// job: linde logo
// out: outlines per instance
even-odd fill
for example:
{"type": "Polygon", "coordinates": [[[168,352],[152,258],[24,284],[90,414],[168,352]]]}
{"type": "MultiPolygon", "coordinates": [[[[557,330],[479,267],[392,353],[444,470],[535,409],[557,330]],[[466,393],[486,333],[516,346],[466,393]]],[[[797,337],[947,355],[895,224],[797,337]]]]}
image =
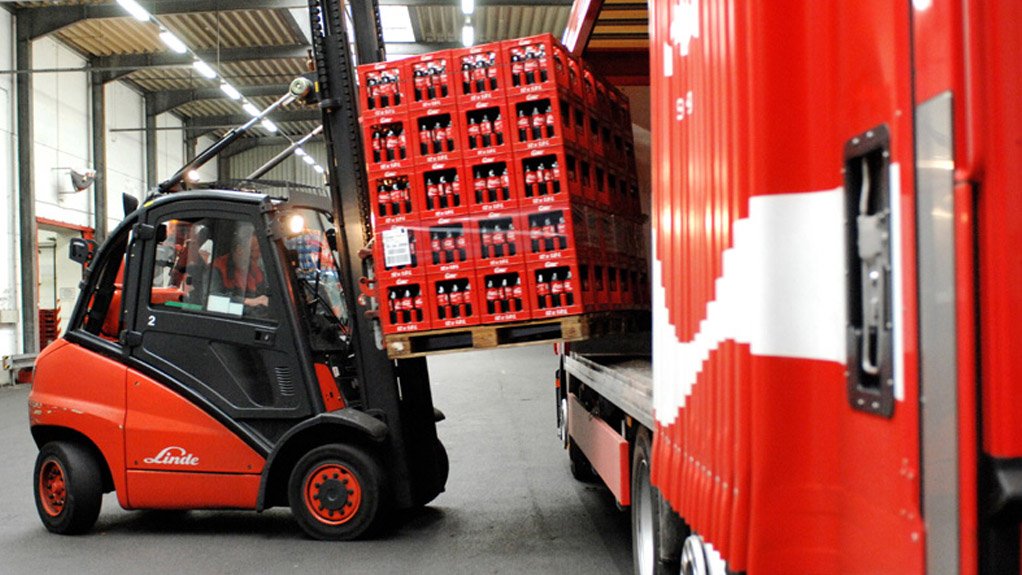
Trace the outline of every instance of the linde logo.
{"type": "Polygon", "coordinates": [[[183,448],[175,446],[169,446],[160,451],[155,457],[146,458],[142,461],[147,464],[168,465],[182,465],[197,466],[199,463],[199,458],[192,454],[190,454],[183,448]]]}

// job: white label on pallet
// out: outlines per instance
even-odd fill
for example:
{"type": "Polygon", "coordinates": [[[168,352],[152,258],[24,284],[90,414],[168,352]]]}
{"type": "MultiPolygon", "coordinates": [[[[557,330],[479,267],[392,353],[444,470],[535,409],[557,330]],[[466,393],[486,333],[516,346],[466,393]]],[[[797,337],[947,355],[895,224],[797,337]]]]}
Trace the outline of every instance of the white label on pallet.
{"type": "Polygon", "coordinates": [[[384,258],[385,267],[389,268],[401,266],[410,265],[412,261],[411,254],[411,248],[407,231],[405,227],[397,227],[381,232],[383,244],[384,258]]]}

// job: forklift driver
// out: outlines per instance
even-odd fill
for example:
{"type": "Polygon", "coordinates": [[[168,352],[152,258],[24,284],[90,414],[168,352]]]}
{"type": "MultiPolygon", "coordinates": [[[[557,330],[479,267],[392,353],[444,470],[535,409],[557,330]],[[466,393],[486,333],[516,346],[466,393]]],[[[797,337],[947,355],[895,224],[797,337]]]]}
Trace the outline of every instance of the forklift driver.
{"type": "Polygon", "coordinates": [[[266,317],[269,301],[265,274],[257,238],[253,234],[252,225],[239,224],[232,238],[230,251],[214,259],[213,268],[217,272],[213,277],[213,285],[210,293],[230,298],[232,302],[243,302],[245,316],[266,317]]]}

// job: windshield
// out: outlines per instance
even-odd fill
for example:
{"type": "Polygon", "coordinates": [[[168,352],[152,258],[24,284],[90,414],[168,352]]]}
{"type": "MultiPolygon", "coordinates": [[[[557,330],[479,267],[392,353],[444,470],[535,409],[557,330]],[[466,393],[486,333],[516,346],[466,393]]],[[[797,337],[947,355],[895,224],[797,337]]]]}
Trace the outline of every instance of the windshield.
{"type": "Polygon", "coordinates": [[[348,332],[348,316],[338,266],[338,255],[330,246],[326,235],[333,233],[333,227],[326,214],[312,209],[296,209],[290,211],[284,219],[285,226],[291,226],[284,241],[286,248],[293,253],[294,272],[303,288],[303,294],[315,327],[325,327],[322,320],[327,319],[332,328],[340,327],[340,334],[343,338],[348,332]]]}

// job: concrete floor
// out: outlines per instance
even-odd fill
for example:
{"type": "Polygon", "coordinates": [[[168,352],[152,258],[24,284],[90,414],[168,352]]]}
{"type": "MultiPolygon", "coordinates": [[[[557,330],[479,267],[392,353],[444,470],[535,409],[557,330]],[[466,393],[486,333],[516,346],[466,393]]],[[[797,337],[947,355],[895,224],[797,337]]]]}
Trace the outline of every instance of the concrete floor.
{"type": "Polygon", "coordinates": [[[288,571],[305,573],[468,574],[491,573],[540,574],[622,574],[631,572],[629,515],[618,510],[605,488],[574,482],[556,436],[552,380],[557,361],[549,346],[454,354],[429,359],[435,402],[448,416],[438,429],[450,453],[451,473],[445,494],[377,540],[340,543],[319,542],[306,539],[286,508],[263,513],[218,511],[168,512],[123,511],[112,494],[107,495],[97,526],[88,536],[65,537],[49,534],[40,523],[33,502],[31,477],[36,451],[27,429],[26,387],[0,389],[0,545],[0,573],[276,573],[288,571]]]}

